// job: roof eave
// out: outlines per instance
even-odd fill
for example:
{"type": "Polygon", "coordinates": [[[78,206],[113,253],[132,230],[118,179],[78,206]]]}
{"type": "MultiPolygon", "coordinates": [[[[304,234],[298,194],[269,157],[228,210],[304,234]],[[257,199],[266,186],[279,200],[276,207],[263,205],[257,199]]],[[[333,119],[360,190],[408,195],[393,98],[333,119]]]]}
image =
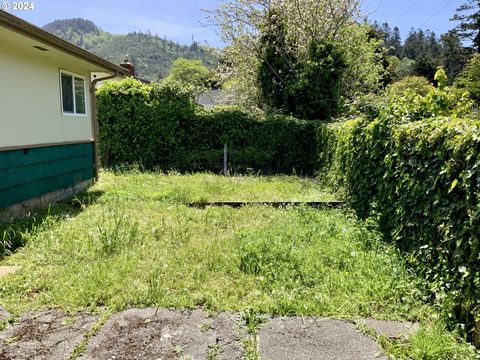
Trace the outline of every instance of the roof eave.
{"type": "Polygon", "coordinates": [[[129,74],[127,70],[87,51],[42,29],[32,24],[6,12],[0,9],[0,24],[15,31],[23,34],[50,46],[62,51],[83,59],[84,60],[97,65],[116,74],[128,76],[129,74]]]}

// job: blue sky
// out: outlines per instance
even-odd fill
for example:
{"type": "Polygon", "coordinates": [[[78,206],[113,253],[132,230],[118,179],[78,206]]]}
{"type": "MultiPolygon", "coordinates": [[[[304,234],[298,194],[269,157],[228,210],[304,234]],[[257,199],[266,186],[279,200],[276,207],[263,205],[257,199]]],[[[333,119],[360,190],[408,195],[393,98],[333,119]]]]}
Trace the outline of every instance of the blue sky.
{"type": "MultiPolygon", "coordinates": [[[[184,44],[190,44],[193,34],[197,41],[204,43],[206,41],[211,45],[217,46],[221,45],[220,41],[213,28],[202,26],[205,21],[205,15],[200,9],[214,7],[222,0],[146,0],[142,1],[128,0],[84,0],[80,1],[62,0],[33,0],[35,9],[31,11],[17,11],[12,13],[41,27],[52,20],[79,17],[90,19],[103,29],[112,33],[123,34],[136,30],[149,31],[184,44]]],[[[429,28],[439,35],[456,26],[449,20],[464,0],[365,0],[363,8],[365,13],[369,15],[369,20],[389,23],[391,27],[398,26],[404,39],[411,27],[429,28]]]]}

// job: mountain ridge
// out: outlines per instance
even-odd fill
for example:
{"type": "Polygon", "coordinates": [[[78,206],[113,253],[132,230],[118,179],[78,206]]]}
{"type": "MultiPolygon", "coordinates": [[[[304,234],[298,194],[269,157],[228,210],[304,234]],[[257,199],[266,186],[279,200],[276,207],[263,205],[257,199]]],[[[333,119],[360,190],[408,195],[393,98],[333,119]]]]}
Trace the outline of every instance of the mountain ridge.
{"type": "Polygon", "coordinates": [[[208,68],[214,68],[218,62],[217,50],[207,46],[201,45],[194,41],[191,45],[181,45],[166,38],[162,38],[149,32],[131,32],[125,35],[119,34],[113,34],[103,30],[92,21],[81,18],[73,18],[56,20],[45,25],[43,29],[116,64],[120,64],[128,53],[131,62],[134,63],[137,76],[147,80],[158,80],[167,76],[173,61],[179,57],[190,59],[200,59],[208,68]]]}

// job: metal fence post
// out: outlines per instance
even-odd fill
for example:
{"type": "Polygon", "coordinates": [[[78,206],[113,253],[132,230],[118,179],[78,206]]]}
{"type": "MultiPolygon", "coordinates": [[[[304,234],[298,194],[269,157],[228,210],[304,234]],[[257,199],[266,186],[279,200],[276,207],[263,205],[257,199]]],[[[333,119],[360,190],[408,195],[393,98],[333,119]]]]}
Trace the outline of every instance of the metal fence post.
{"type": "Polygon", "coordinates": [[[224,147],[224,155],[223,170],[224,176],[227,176],[228,172],[228,165],[227,150],[227,145],[225,142],[224,147]]]}

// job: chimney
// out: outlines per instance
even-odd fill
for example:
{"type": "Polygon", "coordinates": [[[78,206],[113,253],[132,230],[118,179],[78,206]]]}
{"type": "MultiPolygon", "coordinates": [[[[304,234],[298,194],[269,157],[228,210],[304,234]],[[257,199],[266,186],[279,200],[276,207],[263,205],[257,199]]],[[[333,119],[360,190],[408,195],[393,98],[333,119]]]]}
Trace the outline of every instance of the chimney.
{"type": "Polygon", "coordinates": [[[135,69],[134,65],[130,62],[129,57],[130,56],[126,55],[123,61],[120,65],[120,66],[124,68],[129,72],[130,76],[135,77],[135,69]]]}

